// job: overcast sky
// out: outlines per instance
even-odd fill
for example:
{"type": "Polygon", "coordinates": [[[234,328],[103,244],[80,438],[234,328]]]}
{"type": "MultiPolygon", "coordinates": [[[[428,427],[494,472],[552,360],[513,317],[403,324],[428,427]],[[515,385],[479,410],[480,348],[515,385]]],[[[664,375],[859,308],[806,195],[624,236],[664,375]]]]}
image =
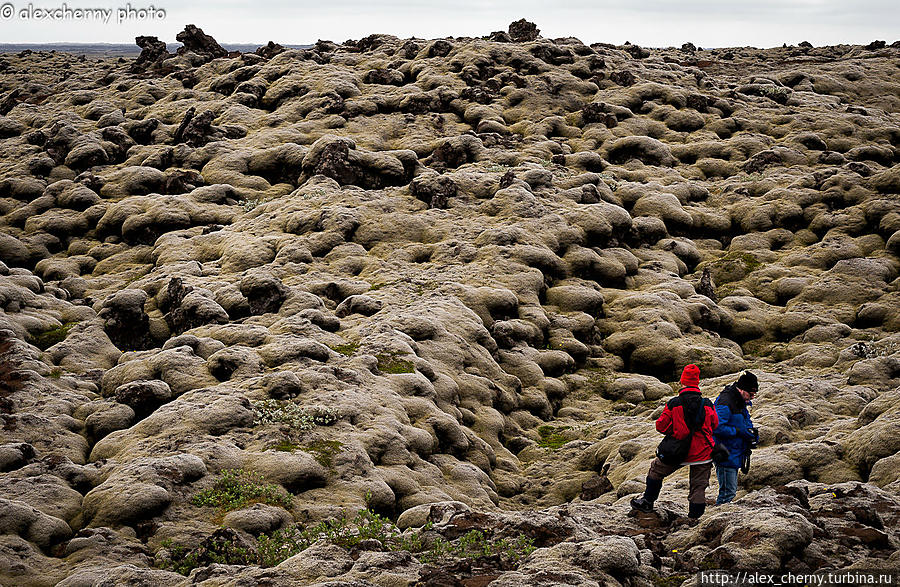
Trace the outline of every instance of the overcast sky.
{"type": "Polygon", "coordinates": [[[900,38],[900,1],[896,0],[627,0],[454,0],[439,2],[428,0],[389,0],[378,2],[358,0],[258,0],[253,3],[235,0],[130,0],[9,0],[0,0],[0,43],[88,42],[131,43],[136,35],[154,35],[171,43],[186,23],[194,23],[223,43],[264,43],[270,40],[287,44],[308,44],[322,38],[338,42],[380,32],[405,37],[481,36],[506,28],[510,22],[523,17],[537,24],[543,37],[575,36],[585,42],[635,43],[654,47],[677,46],[689,41],[700,47],[746,46],[769,47],[808,41],[816,45],[846,43],[863,44],[879,38],[890,43],[900,38]],[[108,22],[97,21],[104,17],[67,14],[59,21],[62,7],[109,10],[108,22]],[[152,6],[154,11],[123,13],[122,9],[146,9],[152,6]],[[51,8],[52,14],[30,10],[51,8]]]}

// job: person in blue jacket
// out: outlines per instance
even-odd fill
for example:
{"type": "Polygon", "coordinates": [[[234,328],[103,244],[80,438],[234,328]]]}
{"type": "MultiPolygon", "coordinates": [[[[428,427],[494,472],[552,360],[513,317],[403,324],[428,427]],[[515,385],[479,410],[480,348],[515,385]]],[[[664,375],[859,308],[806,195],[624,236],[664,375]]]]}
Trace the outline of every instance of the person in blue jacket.
{"type": "Polygon", "coordinates": [[[716,505],[727,503],[733,500],[736,494],[738,472],[754,447],[758,444],[758,433],[752,423],[748,409],[758,391],[758,379],[752,372],[744,371],[735,383],[726,386],[715,401],[715,407],[720,422],[714,432],[715,442],[729,450],[729,459],[715,465],[719,488],[716,505]]]}

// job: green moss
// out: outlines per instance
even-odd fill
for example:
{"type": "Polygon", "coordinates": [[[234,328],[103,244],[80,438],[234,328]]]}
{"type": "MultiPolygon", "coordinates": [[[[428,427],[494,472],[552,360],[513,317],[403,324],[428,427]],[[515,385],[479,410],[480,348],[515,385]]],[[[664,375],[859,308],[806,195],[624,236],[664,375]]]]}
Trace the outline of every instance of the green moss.
{"type": "Polygon", "coordinates": [[[58,367],[53,367],[49,373],[49,377],[53,379],[57,379],[61,378],[63,372],[62,368],[58,367]]]}
{"type": "Polygon", "coordinates": [[[33,344],[43,351],[60,342],[65,339],[68,333],[78,322],[67,322],[59,327],[48,330],[33,336],[33,344]]]}
{"type": "Polygon", "coordinates": [[[273,446],[271,448],[277,451],[286,452],[293,452],[299,448],[299,445],[288,440],[284,440],[273,446]]]}
{"type": "Polygon", "coordinates": [[[304,451],[311,453],[322,466],[331,469],[334,455],[341,451],[343,445],[340,441],[331,441],[321,440],[313,442],[308,445],[303,447],[304,451]]]}
{"type": "Polygon", "coordinates": [[[746,342],[741,346],[745,354],[760,357],[766,356],[769,354],[770,348],[766,342],[759,340],[754,340],[746,342]]]}
{"type": "Polygon", "coordinates": [[[717,288],[716,293],[719,298],[722,299],[729,296],[734,295],[738,288],[736,285],[728,284],[729,285],[724,285],[717,288]]]}
{"type": "Polygon", "coordinates": [[[743,265],[748,273],[752,272],[760,268],[763,264],[753,255],[746,252],[730,252],[717,262],[728,263],[739,263],[743,265]]]}
{"type": "Polygon", "coordinates": [[[378,361],[377,368],[383,373],[390,374],[413,373],[415,370],[414,364],[409,361],[397,358],[399,353],[390,353],[388,354],[381,354],[375,355],[378,361]]]}
{"type": "MultiPolygon", "coordinates": [[[[722,284],[739,281],[751,273],[764,266],[752,253],[732,251],[728,253],[716,260],[700,264],[697,268],[699,270],[709,267],[712,273],[713,278],[718,284],[722,284]]],[[[719,287],[717,293],[720,298],[725,297],[728,295],[723,287],[719,287]]]]}
{"type": "Polygon", "coordinates": [[[345,344],[330,346],[331,349],[337,352],[346,356],[352,356],[359,348],[359,343],[353,342],[345,344]]]}
{"type": "Polygon", "coordinates": [[[756,339],[747,342],[742,345],[742,349],[746,355],[762,358],[767,358],[776,362],[780,362],[788,360],[794,357],[795,353],[791,351],[790,345],[786,343],[775,343],[765,340],[756,339]]]}
{"type": "Polygon", "coordinates": [[[569,441],[561,432],[572,428],[569,426],[554,427],[549,425],[541,425],[537,430],[540,437],[538,444],[539,446],[553,450],[559,449],[569,441]]]}

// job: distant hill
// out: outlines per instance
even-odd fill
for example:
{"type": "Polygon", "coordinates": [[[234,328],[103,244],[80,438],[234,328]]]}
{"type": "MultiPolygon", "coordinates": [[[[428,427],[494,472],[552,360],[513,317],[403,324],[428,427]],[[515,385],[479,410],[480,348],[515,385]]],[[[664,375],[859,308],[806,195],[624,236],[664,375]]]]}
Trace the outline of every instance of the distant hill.
{"type": "MultiPolygon", "coordinates": [[[[25,50],[40,51],[51,51],[66,52],[74,54],[102,57],[114,56],[137,56],[141,50],[136,44],[112,44],[102,43],[92,44],[70,43],[30,44],[16,44],[0,43],[0,53],[17,53],[25,50]]],[[[266,43],[252,44],[236,44],[222,43],[223,47],[230,51],[252,52],[266,43]]],[[[168,50],[173,53],[180,47],[182,43],[168,43],[168,50]]],[[[296,49],[308,48],[313,45],[283,45],[287,48],[296,49]]]]}

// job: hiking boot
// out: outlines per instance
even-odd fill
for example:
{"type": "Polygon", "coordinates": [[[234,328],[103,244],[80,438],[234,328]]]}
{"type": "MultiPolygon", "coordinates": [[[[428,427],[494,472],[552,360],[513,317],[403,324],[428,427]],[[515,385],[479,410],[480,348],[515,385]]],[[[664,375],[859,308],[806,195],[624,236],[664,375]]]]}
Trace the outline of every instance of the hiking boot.
{"type": "Polygon", "coordinates": [[[633,498],[630,503],[633,508],[637,510],[642,512],[649,513],[653,511],[653,503],[642,496],[643,497],[637,498],[633,498]]]}

